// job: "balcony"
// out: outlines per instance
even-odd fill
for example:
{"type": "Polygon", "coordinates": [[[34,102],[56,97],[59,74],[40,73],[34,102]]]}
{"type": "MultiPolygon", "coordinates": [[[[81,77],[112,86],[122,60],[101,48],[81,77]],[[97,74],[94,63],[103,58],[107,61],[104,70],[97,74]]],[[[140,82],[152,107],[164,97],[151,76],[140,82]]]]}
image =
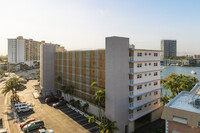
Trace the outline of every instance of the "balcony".
{"type": "Polygon", "coordinates": [[[134,68],[129,68],[129,73],[134,73],[134,68]]]}
{"type": "Polygon", "coordinates": [[[134,94],[134,92],[133,91],[129,91],[129,95],[131,98],[134,94]]]}
{"type": "Polygon", "coordinates": [[[129,119],[133,119],[133,113],[130,113],[129,115],[129,119]]]}
{"type": "Polygon", "coordinates": [[[134,57],[132,56],[130,56],[130,62],[134,61],[134,57]]]}
{"type": "Polygon", "coordinates": [[[133,84],[134,82],[133,78],[132,80],[131,78],[129,81],[129,84],[133,84]]]}
{"type": "Polygon", "coordinates": [[[130,102],[129,105],[130,108],[134,106],[134,103],[132,102],[130,102]]]}

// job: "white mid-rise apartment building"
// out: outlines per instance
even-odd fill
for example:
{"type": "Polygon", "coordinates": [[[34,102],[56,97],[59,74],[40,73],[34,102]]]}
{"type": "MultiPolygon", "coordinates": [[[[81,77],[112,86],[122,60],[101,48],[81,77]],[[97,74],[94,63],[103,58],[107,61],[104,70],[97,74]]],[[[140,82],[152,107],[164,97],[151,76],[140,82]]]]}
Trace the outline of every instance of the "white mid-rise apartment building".
{"type": "Polygon", "coordinates": [[[39,62],[40,58],[40,46],[41,42],[32,40],[33,39],[25,39],[21,36],[20,36],[15,39],[8,39],[8,62],[11,64],[15,64],[22,63],[26,64],[30,66],[32,66],[34,61],[35,61],[39,62]]]}
{"type": "Polygon", "coordinates": [[[130,45],[129,38],[115,37],[107,37],[106,40],[106,107],[105,112],[108,118],[114,121],[117,121],[117,126],[120,128],[121,132],[127,132],[131,133],[138,127],[137,120],[142,117],[149,115],[149,121],[151,122],[161,117],[160,104],[161,93],[160,78],[160,50],[154,50],[136,49],[130,45]]]}

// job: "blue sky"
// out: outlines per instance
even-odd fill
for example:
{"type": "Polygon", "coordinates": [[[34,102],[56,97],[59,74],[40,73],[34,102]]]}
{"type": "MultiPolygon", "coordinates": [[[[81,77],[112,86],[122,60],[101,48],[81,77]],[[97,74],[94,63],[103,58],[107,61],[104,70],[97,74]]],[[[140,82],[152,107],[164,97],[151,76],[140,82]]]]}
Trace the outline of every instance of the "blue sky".
{"type": "Polygon", "coordinates": [[[179,55],[186,54],[200,54],[200,1],[196,0],[120,0],[45,0],[8,0],[0,2],[0,54],[7,55],[7,38],[15,38],[20,35],[26,38],[31,38],[38,41],[45,40],[46,42],[50,42],[60,44],[69,50],[76,49],[96,49],[105,47],[105,37],[110,36],[121,36],[130,38],[130,43],[136,44],[136,48],[156,49],[160,49],[160,41],[163,39],[177,39],[179,55]]]}

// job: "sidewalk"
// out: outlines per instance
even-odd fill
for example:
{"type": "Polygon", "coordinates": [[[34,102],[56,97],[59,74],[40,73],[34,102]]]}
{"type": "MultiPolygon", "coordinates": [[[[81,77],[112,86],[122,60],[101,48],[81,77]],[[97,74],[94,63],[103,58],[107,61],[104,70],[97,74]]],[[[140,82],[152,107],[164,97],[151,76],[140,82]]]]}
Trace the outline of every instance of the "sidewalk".
{"type": "Polygon", "coordinates": [[[6,97],[5,104],[6,105],[5,110],[4,118],[5,122],[4,121],[5,126],[8,130],[8,133],[19,133],[19,130],[17,124],[17,120],[16,122],[15,117],[12,110],[12,106],[10,100],[10,93],[8,93],[6,97]]]}

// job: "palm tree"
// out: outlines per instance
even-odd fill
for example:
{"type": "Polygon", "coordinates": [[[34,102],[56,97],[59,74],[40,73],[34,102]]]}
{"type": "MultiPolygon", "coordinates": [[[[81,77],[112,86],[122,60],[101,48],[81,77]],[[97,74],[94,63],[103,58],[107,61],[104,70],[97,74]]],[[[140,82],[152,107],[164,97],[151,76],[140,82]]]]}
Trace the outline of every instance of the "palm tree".
{"type": "Polygon", "coordinates": [[[161,82],[166,89],[166,90],[170,90],[172,94],[171,96],[166,96],[165,95],[163,99],[160,100],[163,100],[163,103],[169,102],[172,99],[179,93],[182,91],[189,91],[194,87],[197,82],[199,82],[199,81],[196,77],[186,76],[182,74],[178,75],[174,73],[172,73],[172,74],[166,77],[165,79],[161,80],[161,82]],[[166,98],[168,97],[168,99],[166,98]]]}
{"type": "Polygon", "coordinates": [[[61,89],[64,94],[64,98],[66,101],[66,99],[65,95],[68,94],[68,91],[66,86],[62,86],[61,89]]]}
{"type": "Polygon", "coordinates": [[[12,94],[15,94],[17,90],[21,90],[25,87],[24,86],[19,79],[20,78],[13,78],[9,79],[9,80],[5,82],[5,87],[3,89],[2,93],[6,94],[11,91],[12,91],[12,94]]]}
{"type": "MultiPolygon", "coordinates": [[[[99,90],[95,92],[94,101],[94,103],[98,106],[99,110],[99,118],[101,121],[102,117],[102,113],[101,108],[104,107],[105,107],[105,89],[103,90],[99,90]]],[[[95,82],[94,81],[91,85],[91,87],[97,86],[96,87],[99,85],[95,82]]]]}
{"type": "Polygon", "coordinates": [[[74,90],[74,86],[72,85],[68,85],[67,88],[68,91],[67,91],[70,96],[70,100],[74,99],[73,98],[74,90]]]}
{"type": "Polygon", "coordinates": [[[96,122],[96,118],[94,116],[90,116],[88,119],[88,123],[90,123],[91,124],[96,122]]]}
{"type": "Polygon", "coordinates": [[[105,117],[104,116],[101,122],[100,122],[98,126],[98,131],[99,129],[100,133],[114,133],[115,130],[119,130],[116,126],[115,127],[116,121],[111,121],[105,117]]]}
{"type": "Polygon", "coordinates": [[[88,108],[89,108],[89,104],[87,103],[86,103],[82,106],[82,110],[85,112],[87,112],[88,108]]]}

